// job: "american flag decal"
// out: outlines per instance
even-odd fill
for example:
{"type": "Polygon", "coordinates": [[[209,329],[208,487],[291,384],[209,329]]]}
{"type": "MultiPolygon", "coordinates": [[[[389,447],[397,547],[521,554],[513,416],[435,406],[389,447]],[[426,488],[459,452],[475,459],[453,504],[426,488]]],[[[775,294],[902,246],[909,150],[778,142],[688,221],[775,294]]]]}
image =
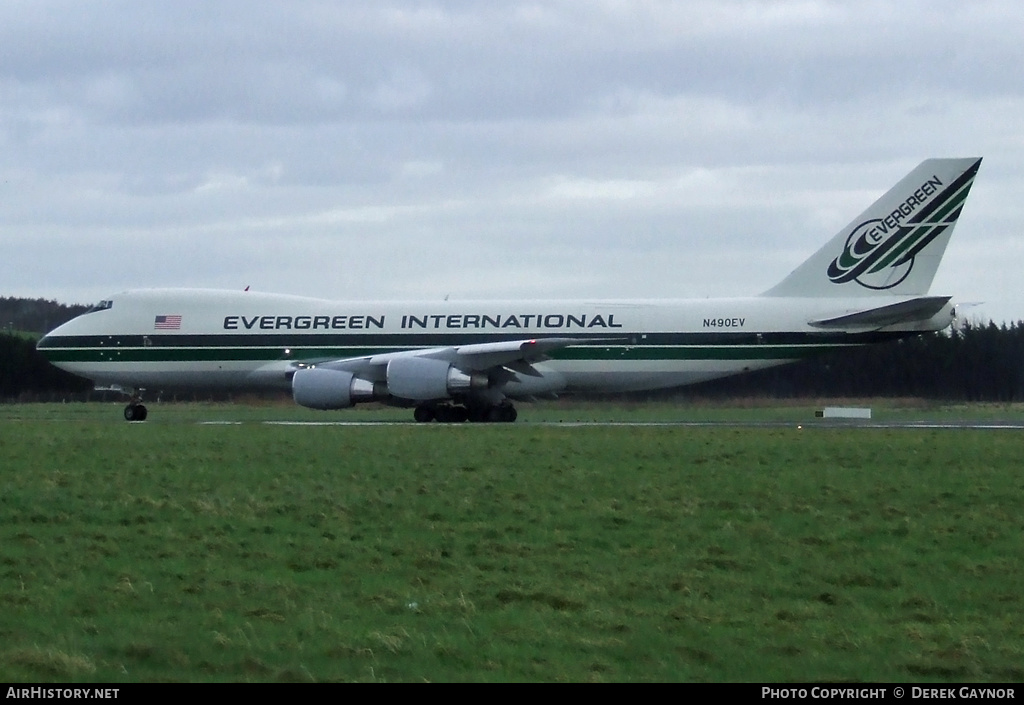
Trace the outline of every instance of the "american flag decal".
{"type": "Polygon", "coordinates": [[[154,329],[163,330],[180,330],[182,319],[182,315],[157,315],[155,318],[154,329]]]}

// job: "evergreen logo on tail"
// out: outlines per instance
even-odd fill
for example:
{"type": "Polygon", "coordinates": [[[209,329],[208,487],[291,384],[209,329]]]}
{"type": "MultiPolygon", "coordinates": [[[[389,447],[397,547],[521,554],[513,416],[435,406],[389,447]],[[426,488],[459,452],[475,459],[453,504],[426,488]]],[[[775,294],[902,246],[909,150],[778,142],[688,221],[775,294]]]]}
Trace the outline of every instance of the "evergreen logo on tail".
{"type": "Polygon", "coordinates": [[[915,257],[943,232],[955,224],[968,194],[979,164],[975,164],[951,183],[947,184],[937,175],[930,176],[887,216],[864,221],[851,230],[842,253],[828,265],[827,274],[831,282],[841,284],[853,281],[868,289],[881,290],[893,288],[905,280],[912,270],[915,257]]]}

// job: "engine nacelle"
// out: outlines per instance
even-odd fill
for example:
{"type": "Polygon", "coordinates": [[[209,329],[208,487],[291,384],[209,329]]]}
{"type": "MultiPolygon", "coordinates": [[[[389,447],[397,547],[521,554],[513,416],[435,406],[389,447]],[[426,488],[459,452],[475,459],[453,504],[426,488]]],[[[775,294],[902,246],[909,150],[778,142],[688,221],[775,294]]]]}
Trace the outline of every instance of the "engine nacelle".
{"type": "Polygon", "coordinates": [[[447,361],[423,357],[409,356],[393,358],[387,365],[387,385],[389,394],[399,398],[417,401],[423,401],[447,398],[455,394],[486,390],[489,384],[488,376],[481,372],[464,372],[454,367],[447,361]]]}
{"type": "Polygon", "coordinates": [[[346,371],[315,367],[296,370],[292,379],[293,397],[296,403],[305,407],[324,410],[348,408],[359,402],[370,401],[383,395],[377,394],[373,382],[357,377],[346,371]]]}

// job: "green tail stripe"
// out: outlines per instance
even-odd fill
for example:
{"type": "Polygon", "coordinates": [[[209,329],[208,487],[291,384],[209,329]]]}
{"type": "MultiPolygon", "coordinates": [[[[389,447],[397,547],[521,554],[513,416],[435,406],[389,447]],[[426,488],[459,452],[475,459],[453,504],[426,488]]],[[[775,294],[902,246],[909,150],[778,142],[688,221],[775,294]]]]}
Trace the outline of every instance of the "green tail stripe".
{"type": "Polygon", "coordinates": [[[931,222],[941,222],[945,220],[946,216],[964,203],[968,195],[972,182],[969,182],[942,206],[933,213],[927,220],[931,222]]]}
{"type": "Polygon", "coordinates": [[[934,228],[926,237],[920,240],[914,247],[907,251],[901,259],[895,262],[893,266],[899,266],[913,259],[936,238],[953,225],[951,224],[937,224],[934,228]]]}
{"type": "Polygon", "coordinates": [[[884,257],[871,268],[867,273],[876,273],[888,267],[906,251],[923,238],[935,227],[931,225],[925,225],[917,228],[910,233],[884,257]]]}

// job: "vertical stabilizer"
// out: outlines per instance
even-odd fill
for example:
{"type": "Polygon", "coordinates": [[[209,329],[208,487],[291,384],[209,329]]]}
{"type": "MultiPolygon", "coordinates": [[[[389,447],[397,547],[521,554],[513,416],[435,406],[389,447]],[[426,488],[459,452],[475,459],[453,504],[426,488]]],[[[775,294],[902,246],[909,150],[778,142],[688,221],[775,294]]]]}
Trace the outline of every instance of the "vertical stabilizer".
{"type": "Polygon", "coordinates": [[[883,294],[894,296],[918,296],[927,294],[981,162],[980,158],[932,159],[924,161],[810,258],[764,295],[794,297],[850,297],[883,294]]]}

